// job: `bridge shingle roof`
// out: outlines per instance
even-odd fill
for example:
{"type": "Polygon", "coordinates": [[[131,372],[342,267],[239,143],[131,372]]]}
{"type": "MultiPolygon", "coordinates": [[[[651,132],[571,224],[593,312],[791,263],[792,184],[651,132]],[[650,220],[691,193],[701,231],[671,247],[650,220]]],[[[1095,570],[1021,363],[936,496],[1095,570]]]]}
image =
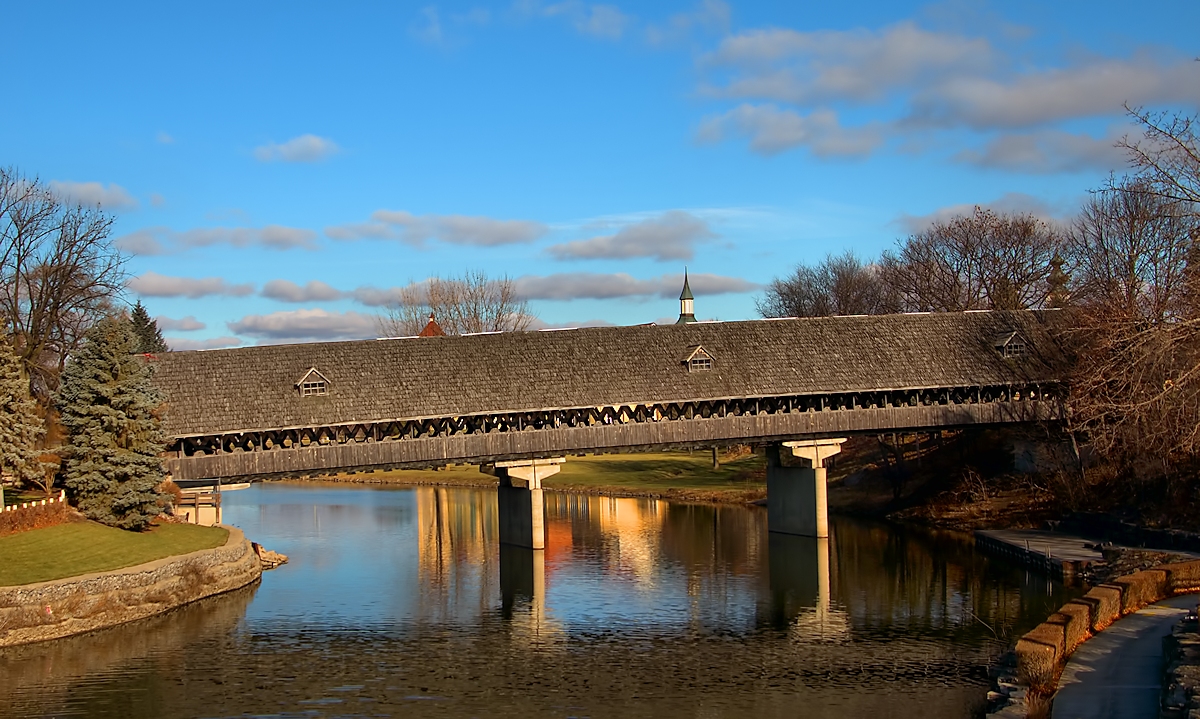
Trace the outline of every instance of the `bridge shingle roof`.
{"type": "Polygon", "coordinates": [[[173,436],[501,412],[691,400],[989,385],[1060,379],[1061,354],[1054,331],[1066,322],[1063,312],[985,312],[839,317],[579,329],[575,330],[297,344],[159,354],[154,378],[169,405],[164,428],[173,436]],[[1010,330],[1023,334],[1031,348],[1030,355],[1016,360],[1002,358],[993,345],[995,337],[1010,330]],[[327,395],[301,397],[295,384],[313,367],[330,381],[327,395]],[[698,344],[714,357],[712,371],[690,372],[679,359],[698,344]]]}

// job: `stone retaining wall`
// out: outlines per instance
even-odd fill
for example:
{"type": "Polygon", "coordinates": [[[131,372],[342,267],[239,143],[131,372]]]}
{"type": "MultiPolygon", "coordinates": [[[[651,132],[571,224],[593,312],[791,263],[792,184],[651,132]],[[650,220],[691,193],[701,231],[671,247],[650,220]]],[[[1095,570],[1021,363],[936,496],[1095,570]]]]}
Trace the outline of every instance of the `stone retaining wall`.
{"type": "Polygon", "coordinates": [[[1048,694],[1053,692],[1065,661],[1079,645],[1120,618],[1153,603],[1174,595],[1200,591],[1200,560],[1163,565],[1116,579],[1112,583],[1097,585],[1082,597],[1070,601],[1044,622],[1026,634],[1017,642],[1016,651],[1019,674],[1033,690],[1048,694]]]}
{"type": "Polygon", "coordinates": [[[129,568],[13,587],[0,587],[0,646],[9,646],[79,634],[140,619],[170,610],[196,600],[249,585],[259,579],[262,571],[259,558],[240,530],[228,526],[229,536],[224,546],[162,559],[129,568]]]}

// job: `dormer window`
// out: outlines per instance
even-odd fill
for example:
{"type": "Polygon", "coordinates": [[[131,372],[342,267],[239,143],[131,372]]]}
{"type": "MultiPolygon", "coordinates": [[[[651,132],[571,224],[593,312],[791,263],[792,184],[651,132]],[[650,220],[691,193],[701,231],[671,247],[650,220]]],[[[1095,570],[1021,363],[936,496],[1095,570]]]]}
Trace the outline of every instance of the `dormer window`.
{"type": "Polygon", "coordinates": [[[696,345],[688,348],[686,353],[682,359],[682,363],[686,366],[689,372],[708,371],[713,370],[714,360],[712,355],[705,350],[702,346],[696,345]]]}
{"type": "Polygon", "coordinates": [[[328,379],[315,368],[311,368],[295,385],[302,397],[317,396],[322,396],[328,394],[329,383],[328,379]]]}
{"type": "Polygon", "coordinates": [[[995,348],[1004,358],[1011,358],[1024,357],[1028,352],[1028,344],[1018,332],[1013,331],[1005,333],[997,337],[994,343],[995,348]]]}

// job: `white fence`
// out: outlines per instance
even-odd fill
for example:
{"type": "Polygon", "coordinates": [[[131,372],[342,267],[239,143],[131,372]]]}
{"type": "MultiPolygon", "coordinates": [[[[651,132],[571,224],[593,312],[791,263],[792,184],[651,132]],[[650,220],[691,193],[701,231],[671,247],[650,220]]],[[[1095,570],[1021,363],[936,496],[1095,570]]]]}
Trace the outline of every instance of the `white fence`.
{"type": "Polygon", "coordinates": [[[20,505],[15,504],[6,506],[2,509],[4,513],[43,506],[66,502],[65,490],[62,490],[57,498],[46,499],[39,501],[21,503],[20,505]]]}

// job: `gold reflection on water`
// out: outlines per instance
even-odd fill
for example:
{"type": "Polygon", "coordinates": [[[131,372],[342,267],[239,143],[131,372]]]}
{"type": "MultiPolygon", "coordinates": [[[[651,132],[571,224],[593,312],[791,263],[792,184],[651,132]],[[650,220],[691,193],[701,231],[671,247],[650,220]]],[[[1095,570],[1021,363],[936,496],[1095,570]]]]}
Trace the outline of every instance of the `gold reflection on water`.
{"type": "Polygon", "coordinates": [[[622,498],[546,493],[546,550],[529,550],[498,544],[497,502],[494,493],[465,489],[424,487],[415,489],[418,525],[420,615],[427,619],[450,618],[463,610],[484,613],[495,606],[497,583],[503,615],[532,640],[545,641],[562,630],[546,600],[547,584],[553,585],[555,573],[582,559],[605,577],[645,594],[657,591],[666,567],[679,567],[686,587],[692,623],[699,627],[706,606],[771,606],[769,623],[792,626],[794,633],[805,641],[837,641],[849,636],[849,616],[835,605],[830,541],[767,534],[764,513],[729,507],[671,504],[651,498],[622,498]]]}

